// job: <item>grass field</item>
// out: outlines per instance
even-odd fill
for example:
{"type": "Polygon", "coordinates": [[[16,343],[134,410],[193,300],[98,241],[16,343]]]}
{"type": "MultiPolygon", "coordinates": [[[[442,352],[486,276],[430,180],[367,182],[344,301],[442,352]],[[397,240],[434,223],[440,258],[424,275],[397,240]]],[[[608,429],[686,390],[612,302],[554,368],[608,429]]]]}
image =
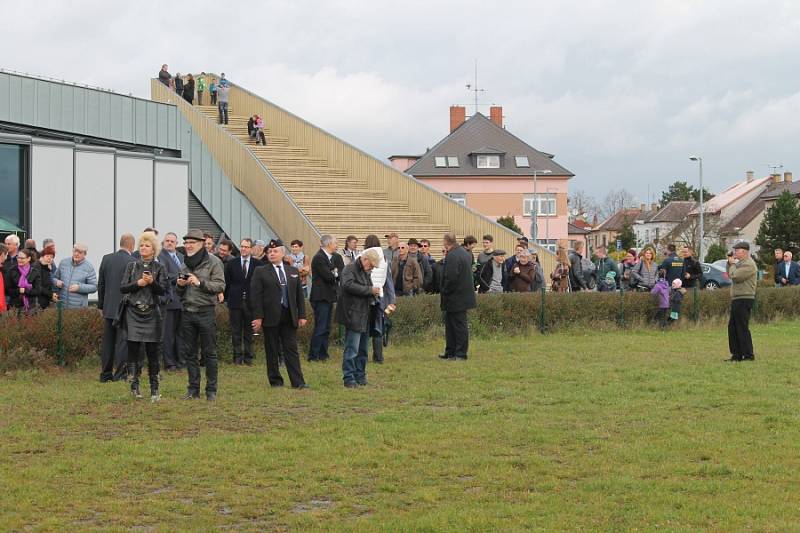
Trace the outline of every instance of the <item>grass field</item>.
{"type": "Polygon", "coordinates": [[[421,342],[416,349],[389,347],[385,366],[368,366],[369,387],[351,391],[341,387],[339,362],[303,365],[311,390],[267,389],[264,362],[253,368],[221,366],[218,402],[178,400],[186,385],[184,374],[165,376],[160,404],[128,397],[125,383],[100,384],[93,366],[62,373],[28,373],[0,379],[0,530],[46,530],[129,529],[162,531],[228,529],[252,530],[473,531],[698,531],[783,531],[800,529],[800,363],[797,349],[800,321],[754,327],[757,362],[728,364],[724,327],[662,333],[650,331],[557,334],[507,340],[474,340],[469,362],[440,362],[441,342],[421,342]]]}

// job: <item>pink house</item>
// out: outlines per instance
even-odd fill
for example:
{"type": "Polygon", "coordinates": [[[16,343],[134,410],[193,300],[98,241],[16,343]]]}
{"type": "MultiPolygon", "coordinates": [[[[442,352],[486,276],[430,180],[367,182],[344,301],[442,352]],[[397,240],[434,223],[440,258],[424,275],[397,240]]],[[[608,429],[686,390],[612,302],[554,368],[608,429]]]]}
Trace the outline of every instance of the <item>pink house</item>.
{"type": "Polygon", "coordinates": [[[569,246],[568,210],[567,206],[568,180],[575,175],[554,161],[554,156],[537,150],[503,128],[502,107],[496,106],[490,107],[490,119],[479,112],[467,119],[464,106],[451,106],[450,111],[450,134],[421,156],[395,155],[389,158],[393,166],[491,219],[511,215],[526,236],[531,237],[531,215],[534,199],[534,170],[536,175],[536,195],[538,207],[536,243],[555,252],[558,244],[569,246]]]}

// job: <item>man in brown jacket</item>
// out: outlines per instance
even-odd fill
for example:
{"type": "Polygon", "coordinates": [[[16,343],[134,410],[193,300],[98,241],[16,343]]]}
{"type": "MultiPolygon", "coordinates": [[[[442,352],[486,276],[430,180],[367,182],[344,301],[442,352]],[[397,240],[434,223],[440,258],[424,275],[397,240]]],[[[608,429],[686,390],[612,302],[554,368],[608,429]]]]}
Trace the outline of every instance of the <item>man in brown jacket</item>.
{"type": "Polygon", "coordinates": [[[757,266],[749,254],[750,247],[747,242],[739,242],[734,245],[734,250],[728,257],[727,272],[732,282],[731,289],[731,308],[728,329],[729,346],[731,357],[725,361],[735,362],[742,361],[754,361],[754,356],[751,335],[749,329],[749,320],[755,298],[757,279],[757,266]]]}

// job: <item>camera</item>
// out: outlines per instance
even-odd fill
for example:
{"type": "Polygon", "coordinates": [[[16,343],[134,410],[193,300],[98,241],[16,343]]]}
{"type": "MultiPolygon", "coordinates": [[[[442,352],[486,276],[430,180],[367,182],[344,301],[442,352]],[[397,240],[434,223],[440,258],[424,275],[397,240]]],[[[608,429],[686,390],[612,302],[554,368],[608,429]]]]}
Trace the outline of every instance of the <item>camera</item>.
{"type": "Polygon", "coordinates": [[[186,280],[190,279],[189,278],[189,274],[184,273],[180,273],[182,274],[179,274],[179,279],[186,280]]]}
{"type": "Polygon", "coordinates": [[[144,270],[143,273],[143,275],[149,275],[147,276],[151,275],[151,272],[148,270],[144,270]]]}
{"type": "Polygon", "coordinates": [[[733,257],[734,253],[733,255],[733,251],[731,251],[727,253],[727,257],[733,257]]]}

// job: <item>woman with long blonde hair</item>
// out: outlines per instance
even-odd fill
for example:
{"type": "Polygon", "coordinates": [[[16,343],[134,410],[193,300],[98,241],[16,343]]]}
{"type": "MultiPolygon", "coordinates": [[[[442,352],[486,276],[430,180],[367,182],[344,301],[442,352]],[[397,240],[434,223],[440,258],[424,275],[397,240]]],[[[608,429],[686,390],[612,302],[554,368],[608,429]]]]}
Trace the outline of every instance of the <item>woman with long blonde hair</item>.
{"type": "Polygon", "coordinates": [[[630,275],[632,282],[637,290],[650,291],[655,284],[657,280],[658,265],[656,263],[656,250],[650,245],[646,245],[640,253],[640,260],[636,266],[631,270],[630,275]]]}
{"type": "Polygon", "coordinates": [[[552,284],[551,290],[554,292],[568,292],[570,289],[569,275],[570,263],[566,250],[563,246],[559,246],[557,251],[556,258],[557,262],[556,267],[551,274],[552,284]]]}

